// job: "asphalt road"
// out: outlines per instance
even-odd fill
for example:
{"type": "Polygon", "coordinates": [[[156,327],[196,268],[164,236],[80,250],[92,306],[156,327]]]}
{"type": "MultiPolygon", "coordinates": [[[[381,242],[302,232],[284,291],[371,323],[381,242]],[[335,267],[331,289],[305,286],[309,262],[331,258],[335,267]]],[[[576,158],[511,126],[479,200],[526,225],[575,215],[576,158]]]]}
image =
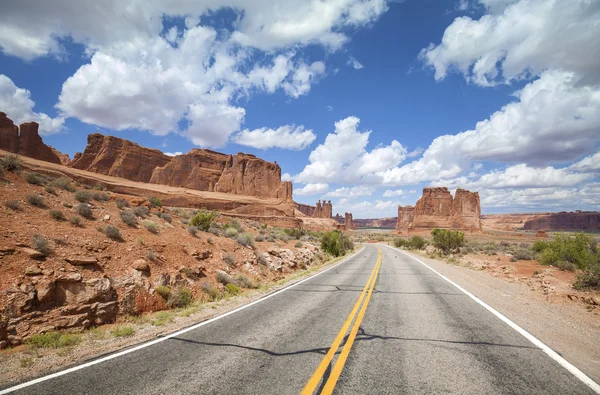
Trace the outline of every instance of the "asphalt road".
{"type": "Polygon", "coordinates": [[[315,384],[315,393],[329,389],[338,394],[592,394],[592,390],[526,339],[459,290],[416,261],[388,247],[368,245],[358,255],[324,273],[252,306],[185,333],[142,349],[18,390],[17,394],[298,394],[310,383],[315,384]],[[322,362],[338,334],[343,341],[339,348],[330,352],[334,357],[331,365],[322,362]],[[325,367],[322,376],[315,372],[320,364],[325,367]],[[348,316],[354,309],[360,323],[348,316]],[[375,278],[376,282],[372,290],[369,281],[375,278]]]}

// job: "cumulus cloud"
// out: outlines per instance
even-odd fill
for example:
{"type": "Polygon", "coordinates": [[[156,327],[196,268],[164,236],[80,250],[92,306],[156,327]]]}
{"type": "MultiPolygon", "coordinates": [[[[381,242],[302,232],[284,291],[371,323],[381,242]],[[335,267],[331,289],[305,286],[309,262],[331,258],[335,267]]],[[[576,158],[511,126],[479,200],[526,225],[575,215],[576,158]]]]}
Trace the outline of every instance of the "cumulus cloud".
{"type": "Polygon", "coordinates": [[[372,218],[393,217],[397,215],[397,209],[401,202],[396,200],[376,200],[373,202],[365,200],[360,202],[352,203],[347,199],[343,198],[333,204],[334,212],[351,212],[354,218],[372,218]]]}
{"type": "Polygon", "coordinates": [[[494,210],[501,209],[515,211],[529,211],[538,210],[542,207],[548,210],[575,210],[579,209],[590,210],[600,210],[600,183],[590,183],[582,186],[569,188],[535,188],[513,189],[501,190],[503,189],[488,189],[480,190],[481,202],[482,207],[489,210],[494,210]]]}
{"type": "Polygon", "coordinates": [[[449,70],[456,69],[468,80],[483,86],[493,85],[500,81],[506,83],[539,74],[548,69],[561,69],[571,71],[585,77],[585,82],[600,83],[600,59],[597,48],[597,38],[600,34],[600,26],[597,22],[600,17],[600,9],[596,1],[580,0],[481,0],[489,12],[476,21],[466,16],[457,18],[445,31],[440,44],[433,44],[422,50],[420,56],[426,64],[434,68],[436,81],[445,78],[449,70]]]}
{"type": "Polygon", "coordinates": [[[0,109],[7,114],[7,116],[13,120],[15,124],[19,124],[33,121],[39,123],[39,133],[43,136],[60,132],[64,127],[64,117],[59,117],[52,118],[46,114],[33,111],[35,104],[29,91],[25,89],[17,87],[11,79],[0,73],[0,109]]]}
{"type": "Polygon", "coordinates": [[[355,58],[351,56],[350,56],[347,62],[347,64],[357,70],[362,69],[365,67],[355,58]]]}
{"type": "Polygon", "coordinates": [[[360,186],[348,187],[342,187],[330,192],[325,195],[328,197],[341,198],[345,198],[352,199],[356,197],[363,196],[370,196],[374,192],[374,188],[367,186],[358,185],[360,186]]]}
{"type": "Polygon", "coordinates": [[[294,150],[301,150],[307,148],[316,138],[316,134],[311,130],[305,130],[303,125],[285,125],[276,129],[264,128],[256,129],[251,131],[246,129],[238,133],[233,137],[233,141],[238,144],[252,147],[260,149],[265,149],[277,147],[278,148],[294,150]]]}
{"type": "Polygon", "coordinates": [[[288,173],[283,173],[281,177],[281,181],[292,181],[292,178],[290,174],[288,173]]]}
{"type": "Polygon", "coordinates": [[[377,183],[377,173],[396,166],[406,158],[407,149],[394,139],[389,146],[380,146],[370,151],[366,150],[371,131],[359,132],[358,127],[360,120],[356,117],[349,117],[335,123],[335,131],[327,135],[324,143],[316,147],[309,156],[310,163],[293,179],[297,182],[326,182],[349,183],[368,182],[377,183]]]}
{"type": "Polygon", "coordinates": [[[592,155],[588,156],[577,162],[569,166],[569,170],[572,170],[584,172],[596,172],[600,170],[600,151],[592,155]]]}
{"type": "Polygon", "coordinates": [[[325,193],[329,188],[328,184],[322,183],[310,183],[301,188],[297,188],[292,192],[296,195],[301,196],[310,196],[325,193]]]}
{"type": "Polygon", "coordinates": [[[402,190],[401,189],[397,190],[386,190],[383,194],[382,196],[385,197],[392,197],[401,196],[405,194],[406,193],[402,190]]]}

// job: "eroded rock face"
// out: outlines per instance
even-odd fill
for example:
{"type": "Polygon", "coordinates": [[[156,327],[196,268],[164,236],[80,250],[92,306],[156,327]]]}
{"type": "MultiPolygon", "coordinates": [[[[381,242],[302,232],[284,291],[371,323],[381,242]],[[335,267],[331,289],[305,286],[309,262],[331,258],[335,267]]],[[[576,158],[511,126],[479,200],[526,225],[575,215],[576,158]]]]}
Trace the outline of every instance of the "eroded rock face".
{"type": "Polygon", "coordinates": [[[345,218],[344,225],[347,230],[351,230],[354,229],[352,214],[350,213],[345,213],[345,218]]]}
{"type": "Polygon", "coordinates": [[[220,192],[261,197],[266,198],[275,198],[292,201],[292,191],[291,182],[281,182],[281,169],[277,163],[268,162],[249,154],[237,153],[239,154],[229,156],[225,164],[225,167],[215,187],[215,192],[220,192]]]}
{"type": "Polygon", "coordinates": [[[7,117],[5,113],[0,112],[0,149],[10,152],[15,153],[18,151],[18,140],[19,142],[18,128],[11,119],[7,117]]]}
{"type": "Polygon", "coordinates": [[[525,230],[600,230],[600,212],[562,212],[560,213],[554,213],[550,214],[526,221],[523,226],[525,230]]]}
{"type": "Polygon", "coordinates": [[[20,125],[19,144],[18,154],[53,163],[62,164],[59,158],[50,147],[44,144],[38,132],[39,126],[36,122],[29,122],[20,125]]]}
{"type": "Polygon", "coordinates": [[[177,186],[193,189],[207,191],[214,191],[216,185],[219,181],[229,157],[228,155],[204,149],[193,149],[188,154],[175,156],[171,161],[164,166],[155,168],[149,182],[159,184],[177,186]]]}
{"type": "Polygon", "coordinates": [[[332,218],[332,205],[331,201],[323,201],[323,203],[319,200],[316,205],[311,215],[311,217],[316,218],[332,218]]]}
{"type": "Polygon", "coordinates": [[[111,136],[105,136],[99,133],[95,133],[88,136],[88,141],[84,152],[80,155],[76,155],[70,165],[71,167],[107,175],[125,178],[130,180],[144,182],[149,182],[155,168],[164,166],[171,161],[171,158],[158,150],[143,147],[130,141],[111,136]]]}
{"type": "Polygon", "coordinates": [[[59,159],[61,163],[62,164],[66,166],[71,162],[69,155],[67,154],[62,153],[55,148],[51,146],[48,146],[52,151],[59,159]]]}
{"type": "Polygon", "coordinates": [[[458,188],[454,198],[445,186],[437,188],[424,188],[422,197],[417,202],[414,208],[410,206],[403,207],[399,207],[397,224],[396,228],[398,231],[425,230],[436,228],[456,229],[474,231],[481,231],[480,206],[480,199],[477,192],[472,192],[458,188]]]}

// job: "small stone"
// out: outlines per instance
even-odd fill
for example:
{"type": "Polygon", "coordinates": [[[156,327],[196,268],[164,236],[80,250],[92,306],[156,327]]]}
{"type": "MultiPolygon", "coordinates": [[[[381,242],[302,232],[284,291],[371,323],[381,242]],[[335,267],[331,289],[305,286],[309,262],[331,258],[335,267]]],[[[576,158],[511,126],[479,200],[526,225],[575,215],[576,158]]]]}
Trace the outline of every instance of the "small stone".
{"type": "Polygon", "coordinates": [[[28,255],[30,259],[44,259],[45,257],[46,256],[42,253],[34,249],[30,248],[23,248],[23,250],[22,251],[28,255]]]}
{"type": "Polygon", "coordinates": [[[29,276],[37,276],[42,274],[42,270],[36,265],[31,265],[27,267],[25,271],[25,274],[29,276]]]}
{"type": "Polygon", "coordinates": [[[109,221],[111,217],[110,218],[110,214],[109,216],[108,214],[104,216],[103,220],[105,221],[109,221]]]}
{"type": "Polygon", "coordinates": [[[134,269],[138,271],[147,272],[151,271],[150,270],[150,268],[147,262],[143,259],[138,259],[133,262],[131,266],[134,269]]]}
{"type": "Polygon", "coordinates": [[[64,259],[71,264],[75,266],[98,265],[98,261],[96,257],[73,257],[69,258],[64,259]]]}

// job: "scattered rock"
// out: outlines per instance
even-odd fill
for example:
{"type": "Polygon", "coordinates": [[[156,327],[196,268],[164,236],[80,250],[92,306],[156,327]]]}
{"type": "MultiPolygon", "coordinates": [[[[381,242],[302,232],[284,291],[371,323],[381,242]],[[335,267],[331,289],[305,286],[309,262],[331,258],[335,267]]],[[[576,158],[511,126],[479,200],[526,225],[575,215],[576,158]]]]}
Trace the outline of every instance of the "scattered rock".
{"type": "Polygon", "coordinates": [[[146,272],[150,272],[150,267],[147,262],[143,259],[138,259],[133,262],[131,266],[134,269],[138,271],[146,272]]]}
{"type": "Polygon", "coordinates": [[[104,216],[103,220],[105,221],[109,221],[111,217],[110,218],[110,214],[109,216],[108,214],[104,216]]]}
{"type": "Polygon", "coordinates": [[[98,264],[98,259],[95,257],[73,257],[69,258],[64,259],[69,263],[75,266],[79,266],[96,265],[98,264]]]}
{"type": "Polygon", "coordinates": [[[42,275],[42,270],[36,265],[31,265],[27,267],[25,271],[25,274],[29,276],[35,276],[42,275]]]}
{"type": "Polygon", "coordinates": [[[28,255],[29,258],[38,260],[45,259],[46,255],[41,252],[31,248],[23,248],[23,252],[28,255]]]}

